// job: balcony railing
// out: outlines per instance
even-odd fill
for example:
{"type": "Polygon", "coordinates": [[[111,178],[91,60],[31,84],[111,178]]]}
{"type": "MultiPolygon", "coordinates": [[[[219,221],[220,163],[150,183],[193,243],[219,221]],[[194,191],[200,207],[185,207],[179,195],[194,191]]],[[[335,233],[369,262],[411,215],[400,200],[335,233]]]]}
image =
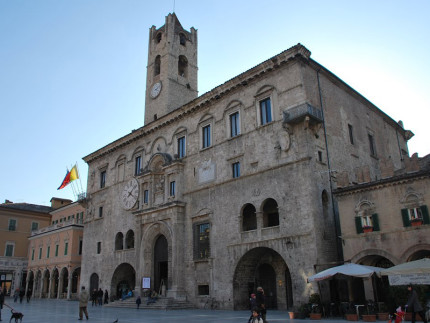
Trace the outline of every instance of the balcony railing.
{"type": "Polygon", "coordinates": [[[68,220],[58,223],[39,229],[31,232],[31,236],[37,235],[40,234],[45,233],[69,226],[78,224],[79,225],[83,225],[83,221],[82,219],[78,219],[75,218],[68,220]]]}
{"type": "Polygon", "coordinates": [[[322,112],[319,109],[312,106],[308,103],[305,103],[298,106],[289,109],[283,112],[283,118],[285,123],[297,123],[302,121],[305,117],[309,116],[311,120],[317,123],[321,123],[323,120],[322,112]]]}

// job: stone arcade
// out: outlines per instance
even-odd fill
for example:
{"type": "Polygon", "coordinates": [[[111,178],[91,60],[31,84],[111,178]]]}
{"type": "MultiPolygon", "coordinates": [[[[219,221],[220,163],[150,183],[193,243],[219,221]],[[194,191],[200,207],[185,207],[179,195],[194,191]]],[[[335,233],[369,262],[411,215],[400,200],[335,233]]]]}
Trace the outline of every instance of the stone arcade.
{"type": "Polygon", "coordinates": [[[313,288],[305,279],[322,266],[341,259],[339,221],[333,204],[332,191],[336,186],[336,174],[357,183],[363,175],[376,180],[380,175],[380,161],[389,157],[395,168],[401,168],[402,154],[408,154],[407,143],[410,133],[328,70],[310,58],[311,52],[299,43],[200,96],[197,91],[197,31],[193,28],[189,31],[183,29],[175,14],[168,14],[164,27],[150,29],[144,126],[84,157],[89,167],[81,283],[92,289],[101,287],[110,291],[110,295],[117,296],[126,288],[142,293],[142,278],[149,278],[153,289],[166,291],[166,296],[181,300],[186,299],[197,307],[202,307],[208,296],[216,300],[222,309],[247,309],[249,293],[261,284],[265,290],[270,308],[286,309],[307,300],[313,288]]]}

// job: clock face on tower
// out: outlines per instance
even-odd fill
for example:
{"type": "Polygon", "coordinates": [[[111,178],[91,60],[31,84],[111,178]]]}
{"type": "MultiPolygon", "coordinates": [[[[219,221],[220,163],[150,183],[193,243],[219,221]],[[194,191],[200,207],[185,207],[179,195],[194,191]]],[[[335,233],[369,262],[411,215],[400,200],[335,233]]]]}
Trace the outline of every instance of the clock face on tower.
{"type": "Polygon", "coordinates": [[[127,182],[121,194],[121,202],[123,207],[127,210],[131,209],[135,205],[138,198],[139,192],[139,186],[138,181],[134,178],[133,178],[127,182]]]}
{"type": "Polygon", "coordinates": [[[154,99],[160,94],[162,87],[162,86],[161,82],[159,82],[155,83],[152,87],[150,92],[150,96],[154,99]]]}

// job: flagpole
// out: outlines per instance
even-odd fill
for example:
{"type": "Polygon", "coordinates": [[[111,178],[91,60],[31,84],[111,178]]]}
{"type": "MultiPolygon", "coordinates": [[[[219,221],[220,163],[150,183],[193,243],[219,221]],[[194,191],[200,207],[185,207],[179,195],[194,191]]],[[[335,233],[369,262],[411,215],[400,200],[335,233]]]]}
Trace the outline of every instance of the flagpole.
{"type": "Polygon", "coordinates": [[[78,172],[79,176],[78,175],[79,179],[80,190],[81,188],[80,193],[84,193],[84,192],[81,179],[80,174],[80,170],[79,170],[77,162],[76,163],[76,168],[78,172]]]}

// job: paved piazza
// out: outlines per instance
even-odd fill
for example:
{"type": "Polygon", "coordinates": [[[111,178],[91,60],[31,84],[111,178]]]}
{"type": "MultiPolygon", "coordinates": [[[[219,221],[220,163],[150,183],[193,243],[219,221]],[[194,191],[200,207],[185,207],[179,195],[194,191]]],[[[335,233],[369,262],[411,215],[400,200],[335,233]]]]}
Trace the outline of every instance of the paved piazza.
{"type": "MultiPolygon", "coordinates": [[[[143,307],[139,310],[135,309],[104,307],[92,307],[90,302],[88,309],[89,317],[88,322],[111,323],[118,319],[118,323],[126,323],[143,322],[147,323],[158,322],[187,322],[191,323],[198,322],[221,322],[226,323],[241,322],[246,323],[250,313],[246,311],[197,310],[148,310],[143,307]]],[[[14,303],[12,298],[7,297],[5,302],[24,314],[23,323],[40,323],[44,322],[61,323],[78,322],[78,301],[73,301],[61,300],[33,299],[28,303],[14,303]]],[[[269,311],[267,317],[269,322],[284,322],[289,321],[287,311],[269,311]]],[[[2,311],[2,318],[3,322],[9,322],[10,316],[10,309],[5,306],[2,311]]]]}
{"type": "MultiPolygon", "coordinates": [[[[127,323],[142,322],[146,323],[161,322],[174,322],[195,323],[199,322],[212,323],[218,322],[229,323],[247,323],[250,314],[249,311],[200,310],[148,310],[143,307],[139,310],[135,309],[104,307],[92,307],[90,302],[88,307],[89,317],[88,322],[111,323],[118,319],[118,323],[127,323]]],[[[40,323],[44,322],[63,323],[78,322],[78,301],[35,299],[28,303],[13,303],[13,299],[7,297],[5,302],[24,314],[23,323],[40,323]]],[[[311,320],[289,320],[287,311],[268,311],[267,319],[270,323],[289,322],[306,322],[311,320]]],[[[2,311],[2,318],[3,322],[9,322],[10,316],[10,310],[5,306],[2,311]]],[[[318,322],[345,323],[346,321],[342,319],[326,319],[318,322]]]]}

